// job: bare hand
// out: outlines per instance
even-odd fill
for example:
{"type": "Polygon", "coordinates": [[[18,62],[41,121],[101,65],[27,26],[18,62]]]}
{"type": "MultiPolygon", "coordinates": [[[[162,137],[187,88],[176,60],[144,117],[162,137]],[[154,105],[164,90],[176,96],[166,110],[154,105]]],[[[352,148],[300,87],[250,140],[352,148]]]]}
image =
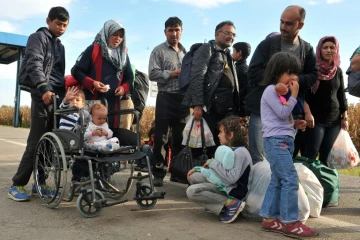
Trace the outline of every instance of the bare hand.
{"type": "Polygon", "coordinates": [[[299,85],[297,81],[292,81],[289,83],[289,87],[291,91],[291,96],[295,98],[297,98],[297,97],[299,90],[299,85]]]}
{"type": "Polygon", "coordinates": [[[307,124],[308,123],[304,120],[295,120],[294,127],[302,131],[305,131],[307,124]]]}
{"type": "Polygon", "coordinates": [[[178,77],[181,72],[181,69],[179,69],[171,71],[170,77],[171,79],[174,78],[178,77]]]}
{"type": "Polygon", "coordinates": [[[203,111],[202,106],[195,106],[194,109],[193,113],[194,119],[195,120],[200,121],[202,119],[203,111]]]}
{"type": "Polygon", "coordinates": [[[190,184],[190,177],[195,171],[195,169],[191,169],[188,173],[187,175],[187,179],[190,184]]]}
{"type": "Polygon", "coordinates": [[[96,91],[104,93],[108,91],[109,90],[108,87],[107,87],[102,83],[98,81],[94,81],[93,86],[96,90],[96,91]]]}
{"type": "Polygon", "coordinates": [[[79,90],[77,87],[73,86],[74,87],[70,87],[67,92],[65,96],[64,101],[65,103],[69,103],[71,100],[75,98],[79,90]]]}
{"type": "Polygon", "coordinates": [[[50,91],[48,91],[42,95],[42,99],[44,103],[44,104],[49,105],[52,101],[52,96],[53,96],[56,94],[50,91]]]}
{"type": "Polygon", "coordinates": [[[305,120],[307,123],[307,127],[311,128],[315,128],[314,127],[315,124],[313,115],[310,113],[305,113],[305,120]]]}
{"type": "Polygon", "coordinates": [[[121,96],[125,95],[125,91],[123,87],[121,86],[120,86],[116,88],[115,91],[115,96],[121,96]]]}
{"type": "Polygon", "coordinates": [[[212,160],[213,159],[208,159],[203,166],[204,168],[208,168],[209,165],[212,160]]]}
{"type": "Polygon", "coordinates": [[[292,81],[294,81],[299,82],[299,78],[296,74],[291,80],[292,81]]]}
{"type": "Polygon", "coordinates": [[[342,129],[345,129],[343,130],[348,131],[349,125],[347,120],[343,119],[341,121],[341,125],[342,129]]]}

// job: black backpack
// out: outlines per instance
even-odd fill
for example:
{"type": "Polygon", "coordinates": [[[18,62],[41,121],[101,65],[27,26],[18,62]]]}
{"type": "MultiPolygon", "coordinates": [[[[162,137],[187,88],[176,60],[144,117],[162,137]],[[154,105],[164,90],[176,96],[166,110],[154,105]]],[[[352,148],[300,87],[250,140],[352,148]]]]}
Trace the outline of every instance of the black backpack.
{"type": "MultiPolygon", "coordinates": [[[[186,92],[189,86],[190,82],[191,74],[192,62],[194,53],[198,50],[197,49],[205,43],[196,43],[191,46],[190,51],[186,53],[182,61],[181,70],[181,72],[178,78],[179,80],[180,86],[180,90],[186,92]]],[[[215,47],[211,44],[211,46],[212,56],[214,52],[215,52],[213,48],[215,47]]]]}
{"type": "Polygon", "coordinates": [[[149,79],[148,75],[140,71],[136,70],[135,69],[135,74],[134,87],[132,93],[132,100],[134,104],[134,108],[138,111],[140,112],[140,118],[141,118],[143,111],[145,107],[148,95],[149,89],[149,79]]]}

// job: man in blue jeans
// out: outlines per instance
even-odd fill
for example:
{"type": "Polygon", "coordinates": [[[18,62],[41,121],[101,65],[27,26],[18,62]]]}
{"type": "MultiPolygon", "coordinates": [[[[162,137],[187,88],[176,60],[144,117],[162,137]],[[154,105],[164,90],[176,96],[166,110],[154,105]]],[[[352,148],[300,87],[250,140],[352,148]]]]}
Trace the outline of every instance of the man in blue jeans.
{"type": "Polygon", "coordinates": [[[249,124],[249,150],[254,164],[265,159],[262,144],[262,128],[260,112],[260,100],[265,87],[257,85],[263,80],[265,68],[272,55],[278,52],[288,52],[293,54],[300,59],[302,68],[300,73],[294,80],[299,82],[300,88],[297,105],[294,107],[293,114],[295,119],[300,115],[304,116],[303,109],[303,104],[306,90],[314,84],[317,78],[316,60],[313,48],[310,44],[299,37],[299,31],[303,28],[306,12],[302,7],[292,5],[285,9],[281,16],[280,23],[280,30],[281,34],[269,37],[264,40],[258,45],[250,62],[248,74],[248,90],[249,94],[246,98],[246,104],[247,110],[251,112],[249,124]]]}

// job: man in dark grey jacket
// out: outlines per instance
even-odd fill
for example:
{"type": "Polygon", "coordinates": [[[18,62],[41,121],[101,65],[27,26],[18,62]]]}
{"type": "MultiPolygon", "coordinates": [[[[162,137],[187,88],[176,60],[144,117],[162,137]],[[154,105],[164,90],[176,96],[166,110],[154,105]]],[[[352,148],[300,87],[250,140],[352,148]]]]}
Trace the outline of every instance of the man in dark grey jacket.
{"type": "MultiPolygon", "coordinates": [[[[69,14],[65,8],[61,7],[54,7],[50,9],[47,20],[48,28],[41,28],[35,33],[29,36],[25,51],[25,55],[20,70],[19,80],[21,89],[30,92],[32,100],[31,105],[31,125],[26,148],[17,171],[12,180],[13,184],[8,190],[8,197],[16,201],[28,201],[30,198],[26,191],[24,186],[28,183],[33,170],[34,158],[35,149],[42,135],[53,128],[52,96],[57,95],[61,98],[65,92],[65,81],[64,77],[65,69],[65,54],[64,47],[58,38],[66,31],[69,21],[69,14]]],[[[49,191],[45,184],[45,176],[40,176],[39,181],[44,184],[39,187],[44,195],[49,191]]],[[[32,192],[36,193],[35,187],[32,192]]]]}
{"type": "Polygon", "coordinates": [[[264,159],[262,140],[262,126],[260,114],[260,102],[264,87],[258,85],[263,79],[266,66],[272,55],[282,51],[291,53],[295,55],[300,59],[302,66],[301,71],[294,81],[298,81],[300,86],[297,105],[294,108],[293,113],[294,119],[298,119],[304,115],[304,104],[305,91],[311,87],[315,83],[317,76],[316,60],[313,48],[310,44],[299,37],[299,32],[304,25],[305,11],[301,6],[288,6],[281,15],[280,26],[281,35],[272,36],[264,40],[258,45],[250,62],[248,73],[248,90],[249,94],[246,98],[246,106],[248,111],[251,112],[249,126],[249,150],[254,164],[264,159]]]}
{"type": "MultiPolygon", "coordinates": [[[[217,123],[229,114],[238,114],[239,110],[239,90],[236,72],[233,60],[229,48],[233,43],[235,37],[236,37],[234,24],[230,21],[224,21],[217,25],[215,31],[215,39],[201,46],[195,51],[192,62],[190,84],[183,100],[183,104],[194,109],[194,119],[199,120],[203,117],[206,121],[214,137],[214,138],[217,147],[220,144],[217,135],[219,134],[217,123]]],[[[212,157],[215,151],[216,147],[208,148],[208,157],[212,157]]]]}

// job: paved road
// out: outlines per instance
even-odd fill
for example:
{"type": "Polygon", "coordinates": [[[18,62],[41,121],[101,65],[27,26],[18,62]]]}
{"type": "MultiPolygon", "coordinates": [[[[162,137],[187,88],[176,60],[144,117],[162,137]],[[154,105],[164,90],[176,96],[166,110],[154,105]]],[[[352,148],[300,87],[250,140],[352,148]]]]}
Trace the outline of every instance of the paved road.
{"type": "MultiPolygon", "coordinates": [[[[80,216],[75,207],[76,200],[69,203],[62,203],[58,209],[49,209],[42,205],[39,199],[35,197],[29,202],[19,203],[7,199],[7,189],[11,183],[11,179],[14,174],[25,147],[28,130],[0,126],[0,189],[3,194],[0,197],[0,239],[22,239],[100,239],[104,240],[111,239],[159,239],[163,240],[182,239],[188,240],[197,239],[201,240],[210,239],[250,239],[254,240],[273,239],[288,239],[281,235],[260,231],[260,223],[252,222],[240,217],[232,224],[219,224],[217,217],[204,211],[201,207],[188,201],[185,192],[186,186],[170,182],[167,177],[163,187],[158,189],[166,192],[166,198],[158,202],[154,209],[147,211],[140,210],[134,201],[130,201],[124,204],[106,208],[98,217],[91,219],[86,219],[80,216]]],[[[323,209],[321,218],[309,219],[307,223],[311,226],[317,228],[320,233],[319,239],[360,239],[360,210],[359,206],[360,188],[360,178],[340,175],[340,188],[341,198],[339,207],[323,209]]],[[[127,196],[131,200],[135,190],[131,190],[127,196]]]]}

